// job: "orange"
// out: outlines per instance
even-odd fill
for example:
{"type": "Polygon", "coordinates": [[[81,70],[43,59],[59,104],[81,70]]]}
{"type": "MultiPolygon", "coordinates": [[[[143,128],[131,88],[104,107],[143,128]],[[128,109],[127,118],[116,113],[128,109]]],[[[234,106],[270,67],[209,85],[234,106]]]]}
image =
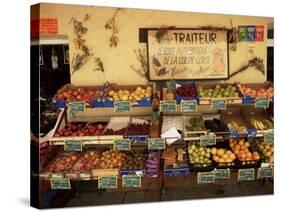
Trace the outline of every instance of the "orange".
{"type": "Polygon", "coordinates": [[[245,142],[245,146],[248,147],[250,146],[250,143],[249,142],[245,142]]]}
{"type": "Polygon", "coordinates": [[[224,153],[224,149],[221,148],[217,150],[217,155],[221,157],[222,157],[224,153]]]}
{"type": "Polygon", "coordinates": [[[245,142],[243,141],[245,140],[240,140],[239,143],[240,146],[243,146],[245,142]]]}

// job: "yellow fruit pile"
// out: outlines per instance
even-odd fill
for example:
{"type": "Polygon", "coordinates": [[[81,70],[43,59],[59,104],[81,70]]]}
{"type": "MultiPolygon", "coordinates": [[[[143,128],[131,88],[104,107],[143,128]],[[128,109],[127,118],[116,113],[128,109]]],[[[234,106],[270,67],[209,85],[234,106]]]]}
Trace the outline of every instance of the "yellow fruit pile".
{"type": "Polygon", "coordinates": [[[135,91],[131,92],[128,90],[124,89],[119,89],[118,91],[110,90],[108,95],[111,101],[129,101],[133,102],[134,101],[138,101],[145,97],[151,97],[152,93],[152,88],[148,86],[149,87],[143,88],[139,86],[138,86],[135,91]]]}
{"type": "Polygon", "coordinates": [[[259,142],[258,145],[258,147],[260,151],[264,156],[266,158],[267,162],[272,162],[273,160],[274,151],[274,147],[273,144],[268,144],[261,142],[259,142]]]}
{"type": "Polygon", "coordinates": [[[250,152],[249,148],[250,144],[249,142],[245,142],[245,139],[243,138],[241,138],[237,140],[231,139],[230,140],[230,146],[235,155],[239,158],[240,161],[255,161],[260,159],[258,152],[250,152]]]}
{"type": "Polygon", "coordinates": [[[211,153],[214,161],[218,163],[231,163],[235,160],[236,156],[235,155],[232,151],[221,148],[218,149],[214,147],[211,149],[211,153]]]}

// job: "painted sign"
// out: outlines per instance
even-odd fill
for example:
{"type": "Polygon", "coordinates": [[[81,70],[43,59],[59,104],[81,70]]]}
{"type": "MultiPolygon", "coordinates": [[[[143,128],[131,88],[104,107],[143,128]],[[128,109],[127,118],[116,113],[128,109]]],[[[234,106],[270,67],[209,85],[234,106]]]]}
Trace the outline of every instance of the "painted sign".
{"type": "Polygon", "coordinates": [[[228,38],[227,34],[227,30],[221,30],[185,29],[175,29],[154,29],[148,30],[148,52],[149,74],[151,80],[185,79],[226,79],[228,76],[228,46],[227,42],[228,38]]]}

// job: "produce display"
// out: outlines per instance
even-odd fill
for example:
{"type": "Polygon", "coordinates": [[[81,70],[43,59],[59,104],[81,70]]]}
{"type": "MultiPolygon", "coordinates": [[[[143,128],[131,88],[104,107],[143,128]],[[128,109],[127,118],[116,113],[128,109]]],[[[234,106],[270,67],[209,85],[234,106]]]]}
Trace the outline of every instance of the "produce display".
{"type": "Polygon", "coordinates": [[[176,94],[184,99],[187,98],[194,98],[198,95],[195,87],[193,84],[184,84],[186,85],[182,85],[176,88],[176,94]]]}
{"type": "Polygon", "coordinates": [[[70,87],[68,88],[59,90],[57,94],[57,98],[61,100],[68,101],[87,101],[96,99],[100,97],[101,97],[102,91],[100,90],[96,90],[89,88],[82,88],[70,87]]]}
{"type": "Polygon", "coordinates": [[[189,143],[188,145],[189,163],[196,167],[206,167],[210,164],[212,163],[211,156],[211,148],[205,147],[200,147],[199,145],[195,144],[193,144],[189,143]]]}
{"type": "Polygon", "coordinates": [[[270,121],[266,119],[262,120],[254,119],[256,118],[252,118],[251,117],[250,122],[257,130],[262,130],[273,129],[273,125],[270,121]]]}
{"type": "Polygon", "coordinates": [[[201,86],[200,85],[198,86],[199,92],[200,97],[207,98],[214,98],[231,97],[239,97],[238,89],[237,89],[236,85],[230,85],[230,84],[224,87],[218,84],[214,86],[216,87],[210,88],[204,88],[201,86]]]}
{"type": "Polygon", "coordinates": [[[101,153],[100,162],[97,168],[98,169],[120,169],[122,164],[122,158],[125,156],[120,152],[112,150],[108,150],[106,151],[101,153]]]}
{"type": "Polygon", "coordinates": [[[133,102],[135,101],[139,101],[143,98],[151,98],[152,94],[152,89],[150,86],[144,87],[142,87],[138,86],[134,91],[130,91],[125,89],[114,90],[110,90],[108,94],[110,100],[113,101],[129,101],[133,102]]]}
{"type": "Polygon", "coordinates": [[[125,135],[125,134],[127,131],[127,127],[123,127],[125,128],[122,128],[118,130],[114,130],[109,128],[105,130],[106,131],[102,134],[104,135],[125,135]]]}
{"type": "Polygon", "coordinates": [[[148,157],[146,161],[146,176],[154,177],[158,175],[159,163],[159,158],[160,156],[158,152],[149,152],[148,155],[148,157]]]}
{"type": "Polygon", "coordinates": [[[127,131],[126,134],[129,135],[149,135],[150,124],[148,123],[132,123],[127,127],[127,131]]]}
{"type": "Polygon", "coordinates": [[[247,129],[247,127],[243,125],[239,125],[236,121],[232,121],[228,123],[227,126],[230,132],[239,132],[246,131],[247,129]]]}
{"type": "Polygon", "coordinates": [[[178,162],[182,162],[186,160],[186,152],[181,148],[174,149],[172,148],[168,148],[164,150],[163,151],[161,158],[164,159],[164,166],[172,166],[176,164],[178,162]]]}
{"type": "Polygon", "coordinates": [[[97,168],[100,162],[100,154],[99,152],[91,151],[90,152],[86,152],[82,154],[82,155],[72,169],[72,172],[79,172],[77,173],[84,172],[88,172],[92,170],[97,168]]]}
{"type": "Polygon", "coordinates": [[[141,170],[145,169],[146,162],[147,156],[147,154],[141,152],[137,152],[133,151],[134,152],[127,152],[122,154],[122,162],[121,169],[124,170],[141,170]]]}
{"type": "Polygon", "coordinates": [[[250,87],[246,85],[242,85],[241,88],[240,88],[243,95],[252,97],[253,98],[262,97],[266,97],[271,99],[272,98],[274,94],[273,93],[273,87],[271,86],[267,88],[260,87],[256,86],[258,87],[250,87]]]}
{"type": "Polygon", "coordinates": [[[53,162],[51,162],[47,168],[47,172],[62,172],[69,171],[77,161],[79,157],[78,153],[72,152],[70,153],[63,153],[59,155],[58,156],[53,162]]]}
{"type": "Polygon", "coordinates": [[[209,119],[204,121],[204,125],[206,129],[212,132],[226,132],[228,131],[228,127],[221,121],[219,119],[213,118],[214,119],[209,119]]]}
{"type": "Polygon", "coordinates": [[[204,123],[202,117],[198,116],[193,116],[195,117],[191,117],[186,125],[186,127],[185,125],[187,131],[203,131],[205,130],[204,125],[204,123]]]}
{"type": "Polygon", "coordinates": [[[55,133],[54,137],[60,137],[79,136],[94,136],[101,135],[104,130],[106,123],[89,123],[85,125],[86,124],[78,123],[79,124],[73,123],[67,123],[66,127],[65,127],[61,129],[57,132],[55,133]]]}
{"type": "Polygon", "coordinates": [[[219,164],[219,166],[225,166],[223,165],[232,166],[234,165],[234,161],[236,158],[235,154],[231,151],[226,149],[213,147],[211,150],[212,157],[215,162],[219,164]]]}
{"type": "Polygon", "coordinates": [[[267,144],[262,141],[259,141],[257,145],[258,149],[258,150],[261,154],[261,155],[262,162],[264,158],[264,162],[271,163],[273,163],[274,151],[274,145],[272,144],[267,144]]]}
{"type": "Polygon", "coordinates": [[[231,139],[229,140],[230,146],[231,149],[239,160],[242,161],[242,165],[251,164],[253,164],[260,159],[260,157],[259,153],[255,151],[253,152],[250,151],[249,146],[250,148],[250,143],[246,141],[245,140],[244,138],[241,138],[237,139],[231,139]]]}

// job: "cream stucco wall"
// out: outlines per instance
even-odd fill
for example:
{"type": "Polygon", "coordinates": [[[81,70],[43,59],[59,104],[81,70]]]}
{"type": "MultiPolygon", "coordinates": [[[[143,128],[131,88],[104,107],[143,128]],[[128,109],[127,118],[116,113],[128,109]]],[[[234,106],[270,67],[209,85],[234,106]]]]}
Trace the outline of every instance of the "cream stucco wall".
{"type": "MultiPolygon", "coordinates": [[[[100,72],[93,72],[95,65],[93,60],[90,61],[74,74],[71,78],[72,83],[78,85],[97,85],[101,84],[106,80],[117,83],[124,84],[145,84],[146,80],[133,71],[129,66],[132,65],[139,68],[139,64],[134,53],[134,49],[143,48],[147,47],[145,43],[139,43],[139,28],[159,27],[163,25],[181,27],[194,27],[210,25],[230,27],[230,20],[231,18],[234,26],[243,25],[264,25],[265,29],[265,38],[267,37],[267,26],[273,24],[273,18],[210,14],[179,12],[164,11],[129,9],[124,9],[119,12],[116,20],[119,31],[118,36],[120,40],[117,48],[109,48],[110,30],[105,30],[104,26],[106,22],[115,12],[115,8],[103,7],[54,4],[49,4],[43,3],[40,7],[40,18],[54,17],[58,19],[58,25],[59,35],[67,35],[69,39],[70,53],[70,59],[76,51],[72,42],[74,38],[73,25],[68,23],[72,17],[82,21],[86,13],[90,14],[90,19],[84,25],[89,29],[85,37],[88,46],[93,48],[95,56],[100,57],[104,64],[105,72],[105,76],[100,72]]],[[[239,42],[235,53],[234,51],[229,51],[230,74],[236,70],[247,61],[248,55],[248,48],[249,42],[239,42]]],[[[257,71],[249,68],[247,71],[232,78],[231,81],[250,82],[262,82],[266,80],[266,76],[257,71]]],[[[255,56],[263,58],[266,65],[266,47],[267,39],[262,42],[251,43],[255,46],[255,56]]]]}

